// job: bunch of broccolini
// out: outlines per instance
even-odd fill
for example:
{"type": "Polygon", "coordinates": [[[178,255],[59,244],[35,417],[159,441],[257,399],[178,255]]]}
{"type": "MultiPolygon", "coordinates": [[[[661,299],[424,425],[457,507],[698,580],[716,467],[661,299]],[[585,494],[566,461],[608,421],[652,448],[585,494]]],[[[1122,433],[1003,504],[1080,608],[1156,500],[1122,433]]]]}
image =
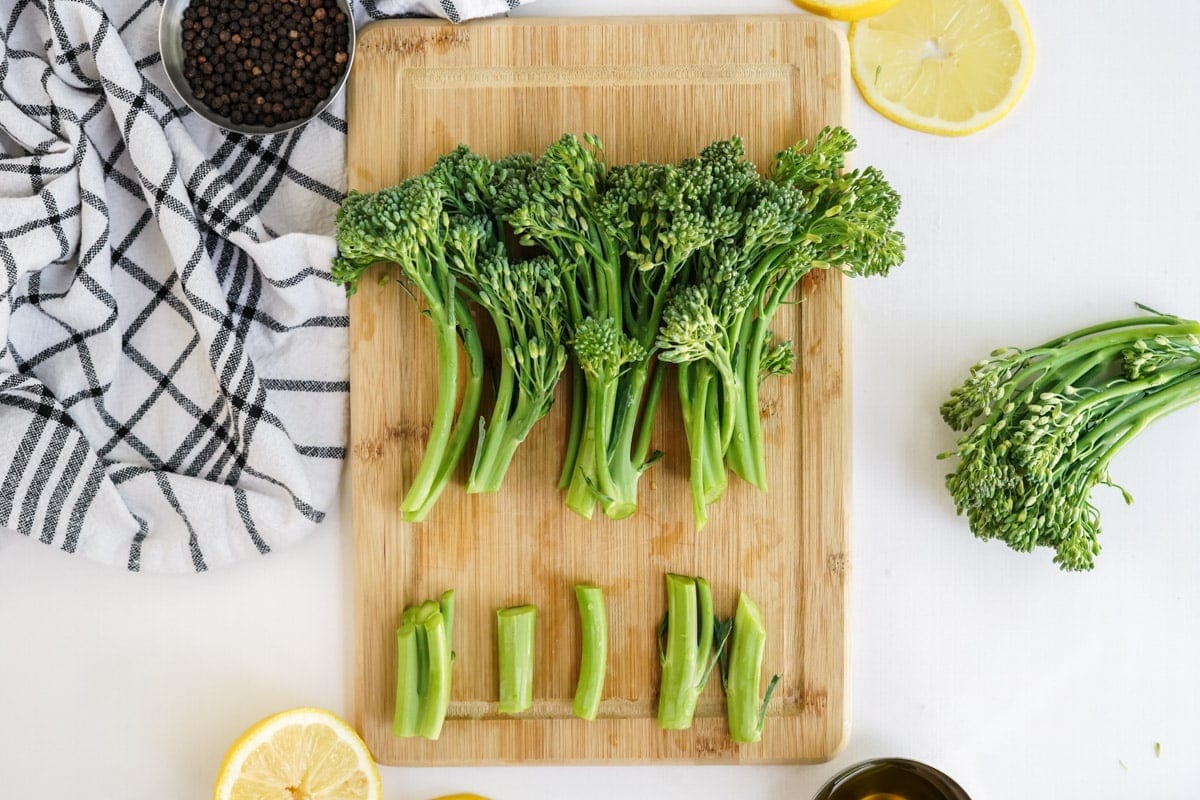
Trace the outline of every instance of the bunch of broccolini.
{"type": "Polygon", "coordinates": [[[699,527],[726,486],[726,469],[765,491],[766,471],[758,404],[759,383],[793,368],[795,357],[790,341],[776,341],[770,329],[776,311],[797,299],[796,285],[812,269],[837,269],[848,275],[884,275],[903,259],[903,238],[894,228],[900,199],[876,169],[843,172],[845,155],[856,145],[846,130],[835,128],[778,154],[765,178],[746,158],[740,139],[718,141],[681,163],[607,166],[599,139],[565,135],[537,157],[517,155],[493,162],[462,147],[440,159],[428,173],[372,195],[350,194],[338,216],[339,255],[333,274],[353,291],[363,271],[375,261],[392,261],[437,330],[440,373],[438,404],[424,459],[404,502],[405,517],[417,521],[428,511],[464,451],[481,398],[481,351],[472,305],[487,317],[501,348],[491,415],[483,420],[467,491],[498,490],[516,447],[550,408],[559,375],[570,373],[571,411],[560,482],[568,508],[588,518],[598,505],[609,518],[625,518],[636,511],[640,476],[662,454],[650,451],[652,430],[670,365],[674,364],[689,450],[694,514],[699,527]],[[460,342],[470,364],[466,388],[458,385],[460,342]],[[505,243],[510,231],[522,250],[535,256],[520,261],[505,243]]]}
{"type": "Polygon", "coordinates": [[[940,457],[958,459],[957,467],[945,480],[959,513],[966,515],[971,529],[981,540],[999,539],[1020,552],[1040,547],[1054,548],[1054,562],[1065,570],[1090,570],[1099,551],[1100,516],[1090,497],[1097,484],[1118,488],[1128,503],[1133,498],[1110,480],[1109,463],[1118,451],[1154,420],[1200,399],[1200,323],[1146,310],[1148,315],[1100,324],[1067,334],[1029,350],[999,349],[973,367],[967,379],[940,408],[943,418],[954,430],[963,432],[955,450],[940,457]]]}
{"type": "Polygon", "coordinates": [[[814,269],[837,269],[851,276],[885,275],[904,258],[903,236],[894,229],[900,198],[875,168],[843,173],[845,156],[856,144],[848,132],[838,128],[823,131],[809,149],[803,143],[777,154],[768,177],[760,179],[736,139],[706,147],[697,164],[713,177],[704,187],[712,242],[698,250],[689,267],[689,280],[670,297],[659,338],[660,358],[678,363],[679,391],[690,453],[693,507],[698,526],[706,520],[705,506],[719,498],[725,487],[725,467],[764,492],[768,485],[757,394],[763,379],[792,371],[795,355],[790,341],[774,342],[771,323],[781,306],[797,300],[795,289],[804,276],[814,269]]]}

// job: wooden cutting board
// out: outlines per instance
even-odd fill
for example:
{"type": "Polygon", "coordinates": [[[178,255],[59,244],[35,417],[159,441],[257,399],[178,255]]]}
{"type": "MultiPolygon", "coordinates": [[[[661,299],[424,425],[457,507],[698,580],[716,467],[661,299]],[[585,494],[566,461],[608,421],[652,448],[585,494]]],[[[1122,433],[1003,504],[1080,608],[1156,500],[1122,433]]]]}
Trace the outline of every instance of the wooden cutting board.
{"type": "MultiPolygon", "coordinates": [[[[368,277],[351,303],[352,488],[357,642],[354,721],[376,758],[387,765],[565,762],[788,762],[828,760],[848,734],[846,659],[850,446],[846,294],[841,275],[814,275],[803,284],[805,303],[784,313],[775,328],[798,343],[801,370],[764,386],[762,414],[769,455],[770,492],[763,495],[734,478],[703,532],[694,531],[687,488],[686,450],[674,393],[665,396],[655,444],[668,455],[642,478],[640,512],[628,521],[582,520],[565,509],[555,486],[565,439],[566,393],[523,445],[500,494],[472,497],[452,485],[424,524],[408,525],[401,521],[398,505],[420,458],[433,405],[436,368],[431,335],[414,302],[394,287],[381,287],[368,277]],[[782,675],[761,744],[735,746],[727,736],[720,680],[710,681],[691,731],[663,733],[654,721],[659,676],[655,630],[665,610],[664,574],[670,571],[708,578],[721,616],[731,615],[740,589],[760,602],[769,634],[764,670],[782,675]],[[395,670],[394,632],[403,606],[438,596],[448,587],[458,592],[453,698],[439,742],[392,737],[395,670]],[[527,601],[539,606],[535,708],[521,719],[497,713],[495,609],[527,601]],[[588,723],[571,716],[580,637],[572,586],[594,581],[607,592],[611,656],[601,719],[588,723]]],[[[351,188],[373,191],[421,171],[460,142],[495,158],[516,151],[538,151],[565,132],[600,134],[611,162],[681,159],[717,138],[740,135],[760,167],[778,150],[843,119],[847,68],[844,44],[837,29],[801,14],[785,16],[495,20],[456,26],[427,21],[389,21],[362,31],[349,88],[349,172],[351,188]]]]}

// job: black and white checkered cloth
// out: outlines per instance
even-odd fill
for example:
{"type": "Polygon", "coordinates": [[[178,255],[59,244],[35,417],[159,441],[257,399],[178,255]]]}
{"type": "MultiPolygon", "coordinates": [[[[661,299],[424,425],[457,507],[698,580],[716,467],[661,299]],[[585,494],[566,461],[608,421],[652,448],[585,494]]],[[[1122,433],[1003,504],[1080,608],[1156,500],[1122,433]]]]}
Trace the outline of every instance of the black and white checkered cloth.
{"type": "MultiPolygon", "coordinates": [[[[156,46],[160,0],[0,0],[0,335],[0,526],[64,551],[137,571],[201,571],[277,548],[311,531],[337,496],[347,431],[347,321],[344,294],[330,279],[333,216],[344,189],[344,101],[298,131],[260,138],[223,133],[189,111],[169,88],[156,46]]],[[[505,11],[518,0],[361,0],[358,22],[400,14],[435,14],[457,20],[505,11]]]]}

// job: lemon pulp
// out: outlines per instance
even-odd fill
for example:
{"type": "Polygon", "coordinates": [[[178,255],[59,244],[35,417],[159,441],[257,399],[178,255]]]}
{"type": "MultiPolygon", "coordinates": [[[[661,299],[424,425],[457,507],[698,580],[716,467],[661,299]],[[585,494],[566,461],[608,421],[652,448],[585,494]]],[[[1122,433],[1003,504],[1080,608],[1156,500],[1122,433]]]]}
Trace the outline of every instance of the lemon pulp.
{"type": "Polygon", "coordinates": [[[381,788],[378,771],[365,745],[352,728],[331,712],[318,709],[302,708],[283,712],[267,718],[252,726],[230,747],[221,766],[214,794],[215,800],[380,800],[381,788]]]}
{"type": "Polygon", "coordinates": [[[1007,114],[1016,104],[1024,90],[1032,70],[1034,49],[1028,22],[1018,0],[904,0],[878,16],[852,24],[849,34],[852,74],[865,100],[888,118],[908,127],[942,135],[964,135],[991,125],[1007,114]]]}

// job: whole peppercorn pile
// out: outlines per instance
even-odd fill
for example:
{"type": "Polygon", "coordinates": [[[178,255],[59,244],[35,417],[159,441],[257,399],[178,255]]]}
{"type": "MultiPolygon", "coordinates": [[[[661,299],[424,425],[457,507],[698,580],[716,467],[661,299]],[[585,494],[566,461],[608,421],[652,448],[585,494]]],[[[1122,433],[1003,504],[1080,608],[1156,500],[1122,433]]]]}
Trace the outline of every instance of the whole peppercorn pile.
{"type": "Polygon", "coordinates": [[[234,124],[270,127],[306,118],[332,91],[349,64],[347,17],[334,0],[193,0],[183,13],[182,40],[184,55],[183,71],[196,99],[234,124]]]}

